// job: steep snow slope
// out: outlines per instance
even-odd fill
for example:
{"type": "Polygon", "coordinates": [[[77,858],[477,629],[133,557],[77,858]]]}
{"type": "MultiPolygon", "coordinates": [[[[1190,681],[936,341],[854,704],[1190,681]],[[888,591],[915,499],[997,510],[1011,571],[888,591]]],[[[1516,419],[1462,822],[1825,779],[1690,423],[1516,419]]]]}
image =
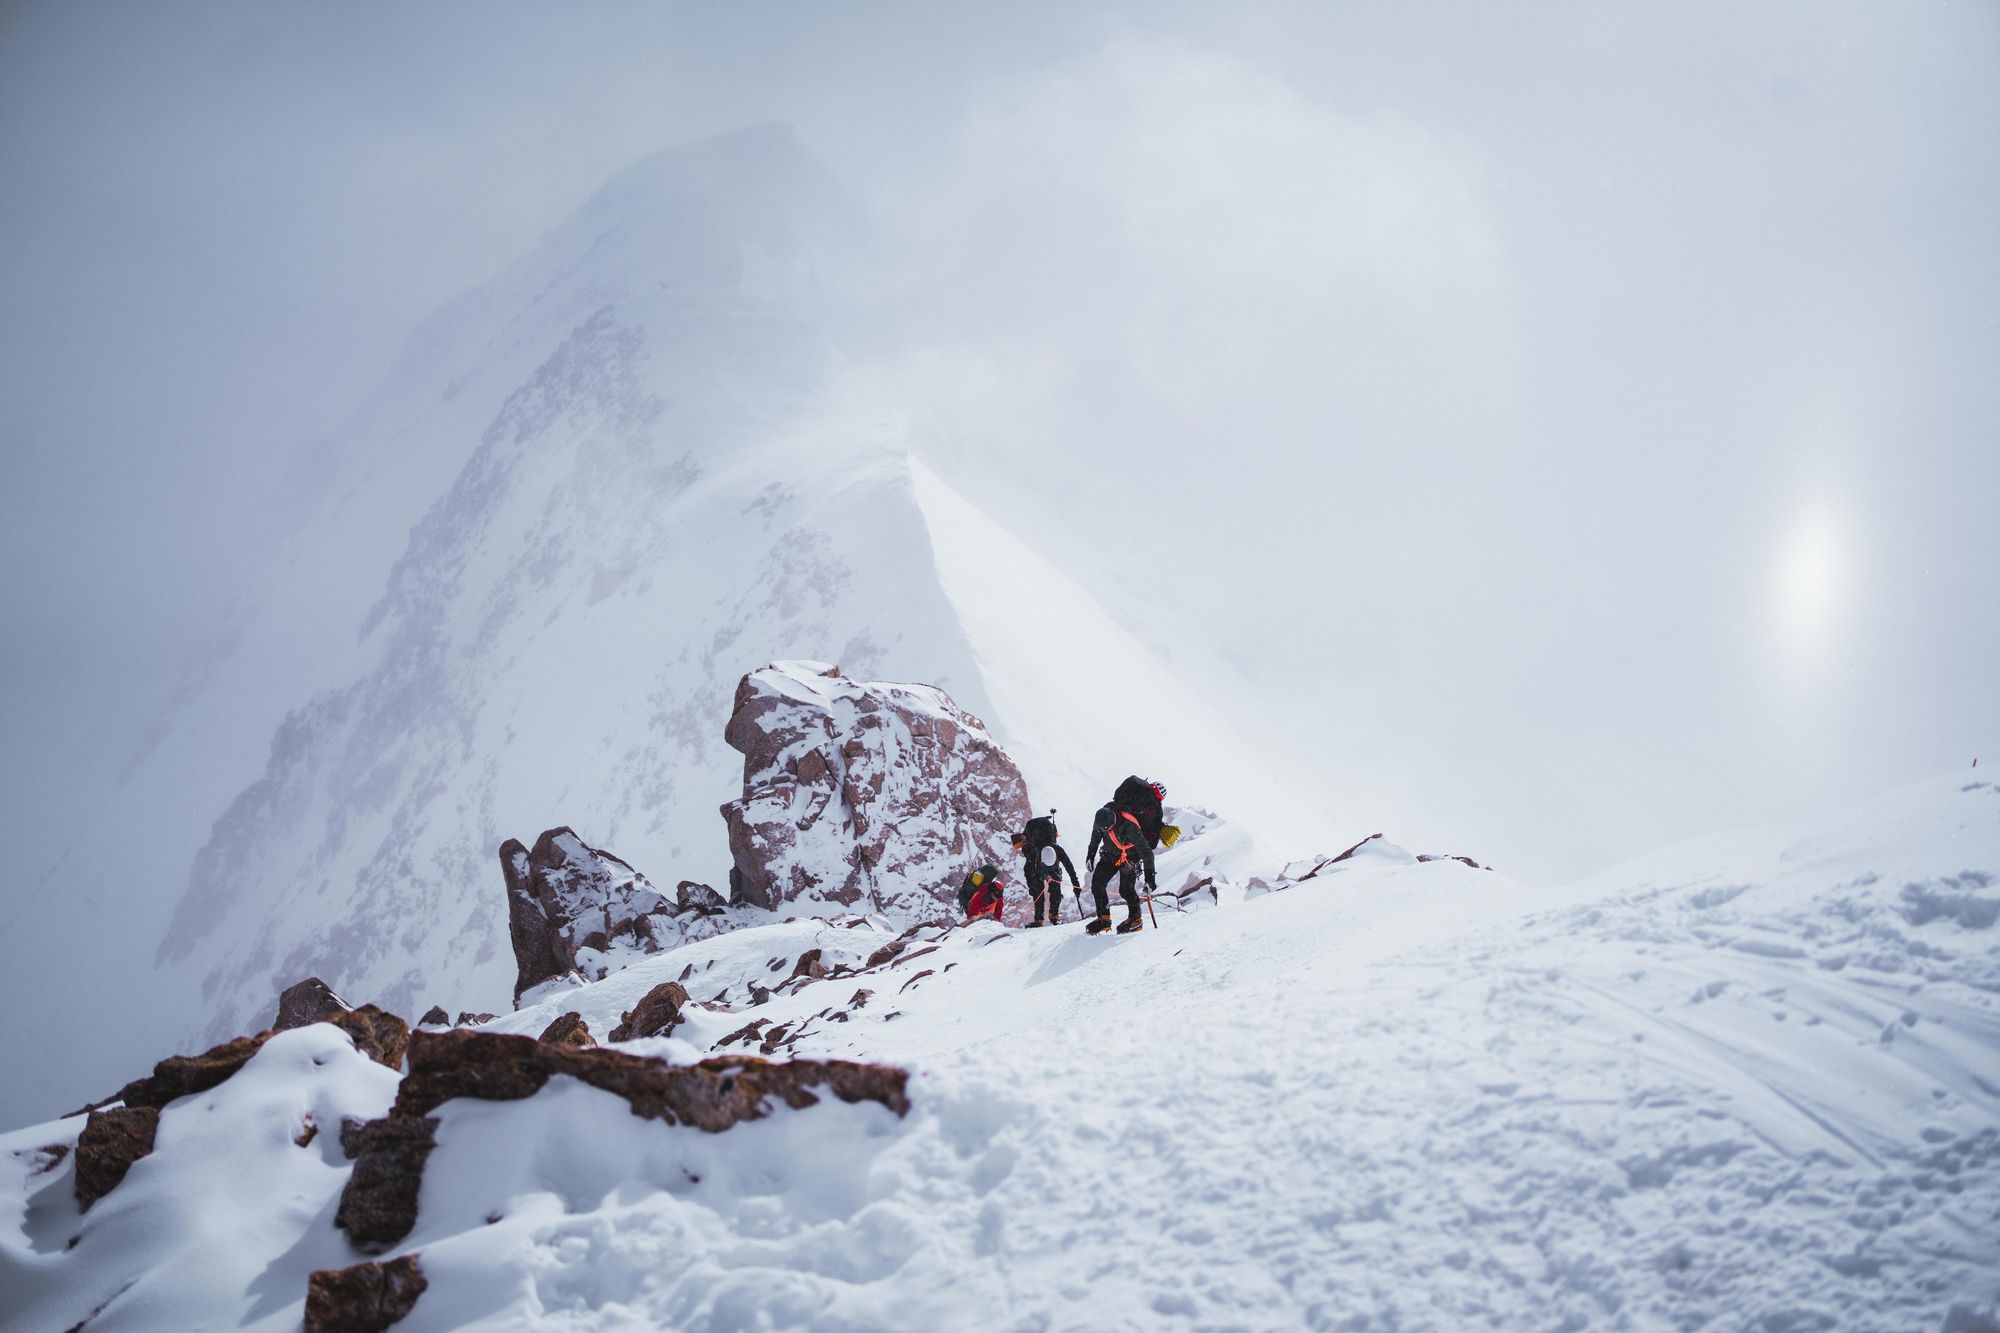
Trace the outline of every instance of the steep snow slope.
{"type": "Polygon", "coordinates": [[[521,264],[437,317],[384,390],[338,494],[268,590],[264,614],[122,796],[44,882],[45,910],[18,910],[3,927],[11,944],[48,935],[93,942],[80,953],[14,947],[23,967],[0,980],[9,1004],[62,992],[66,1025],[23,1035],[31,1059],[62,1053],[65,1081],[51,1090],[0,1092],[0,1109],[43,1115],[103,1092],[134,1064],[263,1025],[278,989],[310,972],[398,1011],[504,1008],[510,980],[495,848],[565,822],[667,885],[683,877],[724,885],[728,856],[717,806],[740,793],[740,760],[720,740],[737,678],[774,658],[827,658],[858,676],[936,683],[1008,741],[1029,737],[1031,798],[1068,809],[1073,834],[1120,775],[1149,765],[1182,798],[1229,805],[1249,824],[1266,811],[1246,738],[1231,736],[1062,577],[908,458],[922,428],[844,369],[840,341],[857,299],[818,282],[818,256],[866,254],[868,222],[787,133],[768,127],[663,155],[624,172],[521,264]],[[1021,588],[1060,612],[1074,656],[1055,674],[1045,642],[992,601],[1021,588]],[[246,724],[270,736],[260,767],[241,753],[246,724]],[[293,689],[282,719],[267,707],[272,675],[293,689]]]}
{"type": "MultiPolygon", "coordinates": [[[[1356,803],[1344,794],[1334,807],[1305,803],[1306,784],[1288,781],[1265,748],[1222,721],[1221,714],[1103,611],[1074,581],[968,501],[922,462],[912,462],[915,497],[931,532],[938,580],[973,651],[981,682],[1010,751],[1062,816],[1059,822],[1080,848],[1092,814],[1124,771],[1136,771],[1166,783],[1170,799],[1194,800],[1244,821],[1289,851],[1303,850],[1297,840],[1323,834],[1340,818],[1351,818],[1356,803]]],[[[1133,542],[1133,558],[1153,565],[1157,617],[1170,622],[1175,615],[1175,570],[1200,552],[1155,533],[1133,542]]],[[[1339,791],[1338,780],[1326,774],[1311,789],[1339,791]]],[[[1143,515],[1132,515],[1135,528],[1143,531],[1143,515]]]]}
{"type": "MultiPolygon", "coordinates": [[[[1804,829],[1759,832],[1671,850],[1560,891],[1526,889],[1490,872],[1376,852],[1284,891],[1165,918],[1160,929],[1122,940],[981,926],[916,933],[902,956],[862,976],[815,982],[734,1015],[699,1011],[676,1034],[627,1047],[685,1061],[754,1016],[791,1029],[794,1053],[893,1059],[913,1069],[911,1116],[827,1104],[714,1138],[638,1120],[605,1095],[559,1079],[526,1103],[448,1105],[411,1238],[432,1285],[402,1327],[1126,1328],[1977,1330],[1995,1327],[2000,1217],[2000,787],[1953,776],[1897,793],[1804,829]]],[[[245,1226],[172,1231],[181,1189],[216,1147],[191,1137],[206,1111],[197,1097],[164,1112],[161,1149],[78,1225],[66,1211],[67,1165],[30,1177],[40,1146],[74,1140],[76,1120],[0,1139],[17,1224],[0,1233],[0,1308],[55,1327],[110,1299],[93,1328],[152,1327],[161,1311],[249,1328],[295,1326],[298,1269],[323,1258],[328,1208],[316,1183],[285,1217],[245,1197],[229,1209],[245,1226]],[[203,1305],[177,1304],[223,1238],[269,1257],[266,1279],[246,1291],[242,1256],[216,1268],[203,1305]]],[[[602,1034],[652,981],[687,973],[697,995],[782,976],[809,946],[829,962],[864,959],[888,937],[866,924],[792,922],[703,941],[495,1025],[529,1032],[567,1006],[602,1034]]],[[[304,1153],[261,1122],[240,1125],[245,1177],[291,1188],[304,1153]]],[[[325,1077],[276,1043],[246,1069],[282,1057],[296,1092],[267,1111],[285,1127],[325,1077]]],[[[1212,866],[1234,885],[1263,867],[1247,857],[1212,866]]]]}

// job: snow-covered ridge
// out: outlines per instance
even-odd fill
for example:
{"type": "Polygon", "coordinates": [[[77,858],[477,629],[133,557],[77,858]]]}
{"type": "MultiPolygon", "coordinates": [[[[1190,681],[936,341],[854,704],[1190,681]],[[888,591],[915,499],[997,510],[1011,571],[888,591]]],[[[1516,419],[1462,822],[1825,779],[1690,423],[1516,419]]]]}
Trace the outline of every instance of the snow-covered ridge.
{"type": "MultiPolygon", "coordinates": [[[[909,1115],[828,1101],[711,1135],[636,1118],[620,1099],[560,1076],[524,1102],[444,1104],[414,1232],[379,1258],[418,1254],[429,1285],[398,1329],[633,1324],[681,1327],[1564,1327],[1977,1330],[1994,1324],[2000,1212],[2000,787],[1952,776],[1797,829],[1767,830],[1672,850],[1557,893],[1458,863],[1360,854],[1277,891],[1178,913],[1132,938],[979,924],[900,931],[864,920],[792,920],[694,943],[491,1023],[485,1031],[532,1034],[569,1011],[601,1036],[651,988],[680,977],[692,1000],[673,1032],[621,1048],[685,1065],[715,1050],[889,1062],[909,1070],[909,1115]]],[[[396,1080],[318,1025],[272,1039],[230,1083],[162,1111],[158,1147],[80,1220],[69,1201],[74,1119],[0,1138],[0,1306],[31,1327],[64,1327],[103,1304],[97,1327],[297,1327],[305,1272],[362,1261],[329,1224],[345,1165],[324,1141],[295,1146],[298,1117],[380,1114],[396,1080]]],[[[1233,884],[1276,867],[1206,854],[1233,884]]]]}
{"type": "MultiPolygon", "coordinates": [[[[1285,783],[1070,582],[915,461],[924,426],[842,366],[838,295],[815,286],[816,253],[868,244],[866,218],[784,132],[764,129],[663,155],[617,178],[529,257],[447,312],[370,408],[381,430],[293,557],[274,571],[264,616],[43,891],[59,911],[87,917],[99,971],[72,1009],[97,1043],[64,1059],[80,1083],[51,1097],[0,1091],[0,1104],[50,1112],[167,1047],[191,1050],[256,1024],[276,990],[310,973],[404,1013],[444,996],[473,1011],[502,1009],[513,986],[490,859],[503,839],[569,822],[659,879],[724,886],[734,857],[716,808],[740,792],[739,759],[722,737],[742,673],[770,661],[825,659],[860,679],[933,682],[1020,757],[1032,803],[1080,825],[1104,788],[1134,767],[1245,821],[1275,809],[1257,790],[1285,783]],[[182,780],[194,771],[236,775],[215,791],[182,780]],[[300,683],[289,699],[269,699],[272,678],[300,683]]],[[[13,1003],[72,981],[38,952],[0,983],[13,1003]]]]}

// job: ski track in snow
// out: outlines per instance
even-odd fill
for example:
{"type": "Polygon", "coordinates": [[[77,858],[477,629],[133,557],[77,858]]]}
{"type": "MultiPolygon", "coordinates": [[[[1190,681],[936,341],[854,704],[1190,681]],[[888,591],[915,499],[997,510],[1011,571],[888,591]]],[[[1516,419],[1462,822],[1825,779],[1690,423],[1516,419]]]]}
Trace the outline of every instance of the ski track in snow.
{"type": "MultiPolygon", "coordinates": [[[[1162,917],[1161,928],[1124,939],[986,925],[918,933],[903,958],[864,976],[822,980],[745,1009],[748,983],[774,984],[806,948],[858,963],[891,934],[803,920],[708,939],[496,1021],[492,1029],[532,1033],[572,1008],[601,1036],[648,988],[689,968],[696,999],[728,989],[735,1012],[693,1011],[682,1029],[627,1048],[687,1060],[757,1016],[798,1033],[794,1054],[891,1060],[911,1068],[914,1109],[903,1122],[876,1106],[823,1105],[710,1136],[638,1120],[613,1096],[559,1079],[527,1103],[447,1105],[416,1231],[396,1252],[420,1252],[431,1287],[399,1329],[490,1328],[1535,1329],[1928,1330],[1991,1333],[2000,1276],[2000,791],[1952,780],[1888,796],[1806,837],[1767,831],[1678,848],[1562,890],[1530,890],[1455,863],[1357,860],[1275,894],[1162,917]]],[[[44,1180],[68,1186],[62,1165],[24,1190],[33,1147],[75,1138],[75,1119],[0,1139],[17,1225],[0,1230],[0,1308],[58,1329],[110,1297],[92,1330],[150,1327],[192,1298],[159,1274],[199,1263],[216,1227],[131,1273],[109,1231],[179,1205],[147,1193],[197,1169],[168,1129],[232,1098],[233,1083],[164,1113],[161,1150],[83,1221],[77,1251],[57,1249],[44,1180]]],[[[298,1306],[273,1307],[287,1253],[336,1250],[322,1205],[230,1235],[275,1257],[256,1308],[217,1282],[217,1326],[296,1327],[298,1306]]],[[[296,1153],[272,1133],[258,1153],[296,1153]]]]}

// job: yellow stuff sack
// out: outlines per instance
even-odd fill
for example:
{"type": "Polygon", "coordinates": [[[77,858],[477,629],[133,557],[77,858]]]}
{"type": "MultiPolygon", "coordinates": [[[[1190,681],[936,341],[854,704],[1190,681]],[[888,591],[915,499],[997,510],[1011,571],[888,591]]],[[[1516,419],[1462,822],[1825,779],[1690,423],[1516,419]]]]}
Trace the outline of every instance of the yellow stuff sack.
{"type": "Polygon", "coordinates": [[[1180,836],[1182,831],[1179,826],[1168,824],[1161,827],[1160,842],[1162,846],[1169,848],[1173,846],[1180,836]]]}

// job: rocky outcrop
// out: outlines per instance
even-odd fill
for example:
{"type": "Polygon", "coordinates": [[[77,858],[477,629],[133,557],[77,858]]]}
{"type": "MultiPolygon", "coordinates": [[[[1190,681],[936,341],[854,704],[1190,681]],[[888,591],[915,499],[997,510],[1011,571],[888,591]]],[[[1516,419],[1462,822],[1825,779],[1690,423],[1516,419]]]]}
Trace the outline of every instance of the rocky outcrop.
{"type": "Polygon", "coordinates": [[[441,1006],[432,1005],[419,1020],[419,1026],[432,1027],[451,1027],[451,1017],[441,1006]]]}
{"type": "Polygon", "coordinates": [[[394,1110],[389,1116],[362,1124],[351,1131],[343,1127],[342,1148],[354,1161],[333,1221],[356,1245],[382,1248],[402,1239],[414,1227],[424,1166],[435,1144],[438,1118],[420,1114],[398,1114],[394,1110]]]}
{"type": "Polygon", "coordinates": [[[297,983],[281,992],[277,1014],[271,1026],[276,1030],[287,1030],[325,1020],[348,1010],[349,1006],[315,975],[297,983]]]}
{"type": "Polygon", "coordinates": [[[544,831],[531,850],[510,838],[499,851],[507,891],[510,934],[517,964],[516,1005],[525,991],[544,982],[574,973],[595,981],[635,958],[659,950],[653,919],[680,911],[680,904],[655,890],[645,877],[620,858],[588,845],[567,826],[544,831]]]}
{"type": "Polygon", "coordinates": [[[729,885],[732,904],[768,908],[803,899],[883,912],[900,921],[934,916],[972,865],[1009,859],[1008,837],[1029,815],[1026,786],[1017,768],[980,722],[932,686],[853,682],[825,663],[781,662],[750,673],[741,680],[724,740],[744,755],[744,795],[722,806],[733,862],[729,885]]]}
{"type": "Polygon", "coordinates": [[[714,1133],[769,1114],[774,1101],[797,1109],[813,1105],[825,1091],[847,1102],[875,1101],[901,1116],[909,1112],[905,1071],[891,1066],[840,1061],[800,1060],[776,1063],[745,1056],[714,1057],[687,1067],[601,1048],[575,1049],[516,1035],[461,1031],[436,1033],[420,1030],[411,1036],[408,1071],[389,1115],[342,1136],[357,1156],[334,1221],[359,1246],[388,1246],[402,1240],[415,1225],[424,1163],[433,1147],[438,1121],[430,1113],[449,1099],[467,1097],[504,1102],[529,1097],[560,1073],[625,1098],[636,1116],[714,1133]]]}
{"type": "Polygon", "coordinates": [[[129,1107],[161,1108],[180,1097],[206,1091],[220,1084],[240,1069],[272,1034],[266,1031],[255,1036],[238,1037],[194,1056],[173,1056],[157,1062],[152,1074],[129,1082],[115,1097],[129,1107]]]}
{"type": "Polygon", "coordinates": [[[616,1042],[657,1035],[670,1035],[673,1028],[679,1021],[682,1008],[688,1003],[689,993],[678,982],[665,982],[656,986],[644,996],[634,1009],[621,1015],[622,1022],[613,1028],[609,1040],[616,1042]]]}
{"type": "MultiPolygon", "coordinates": [[[[238,1037],[194,1056],[173,1056],[156,1063],[152,1074],[129,1082],[110,1101],[122,1101],[128,1107],[163,1107],[177,1098],[209,1090],[235,1074],[276,1032],[268,1029],[253,1036],[238,1037]]],[[[343,1010],[324,1020],[348,1033],[357,1050],[391,1069],[400,1069],[410,1030],[404,1020],[371,1004],[355,1010],[343,1010]]]]}
{"type": "Polygon", "coordinates": [[[152,1152],[160,1113],[155,1106],[129,1107],[92,1111],[78,1139],[74,1172],[74,1192],[80,1210],[85,1211],[122,1181],[133,1163],[152,1152]]]}
{"type": "Polygon", "coordinates": [[[380,1262],[369,1262],[342,1269],[314,1271],[309,1275],[304,1315],[304,1333],[381,1333],[409,1315],[428,1285],[417,1255],[412,1254],[380,1262]]]}
{"type": "Polygon", "coordinates": [[[596,1042],[580,1013],[571,1010],[551,1022],[538,1038],[541,1042],[580,1048],[593,1047],[596,1042]]]}
{"type": "Polygon", "coordinates": [[[410,1027],[402,1018],[370,1004],[348,1012],[334,1015],[325,1020],[340,1028],[348,1034],[359,1051],[392,1070],[400,1070],[409,1037],[410,1027]]]}
{"type": "Polygon", "coordinates": [[[683,879],[677,886],[678,909],[683,912],[718,913],[724,910],[727,905],[722,895],[709,885],[683,879]]]}

